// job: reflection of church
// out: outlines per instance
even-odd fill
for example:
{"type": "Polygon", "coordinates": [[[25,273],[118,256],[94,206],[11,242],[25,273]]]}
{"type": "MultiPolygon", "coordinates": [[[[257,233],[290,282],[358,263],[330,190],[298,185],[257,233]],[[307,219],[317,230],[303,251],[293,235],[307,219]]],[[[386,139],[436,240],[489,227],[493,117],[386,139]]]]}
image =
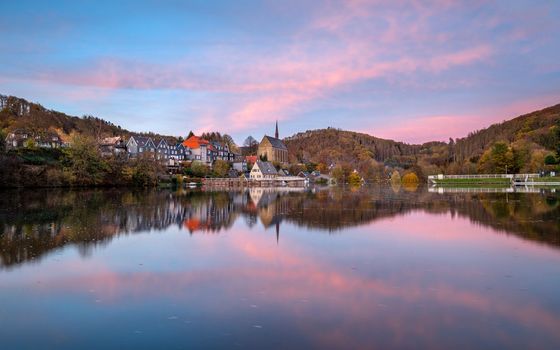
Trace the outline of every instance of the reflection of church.
{"type": "Polygon", "coordinates": [[[274,226],[276,232],[277,240],[279,239],[280,227],[281,222],[289,212],[290,206],[289,199],[286,195],[293,191],[301,192],[303,189],[285,188],[269,188],[255,187],[249,189],[249,194],[255,205],[259,218],[265,229],[274,226]]]}

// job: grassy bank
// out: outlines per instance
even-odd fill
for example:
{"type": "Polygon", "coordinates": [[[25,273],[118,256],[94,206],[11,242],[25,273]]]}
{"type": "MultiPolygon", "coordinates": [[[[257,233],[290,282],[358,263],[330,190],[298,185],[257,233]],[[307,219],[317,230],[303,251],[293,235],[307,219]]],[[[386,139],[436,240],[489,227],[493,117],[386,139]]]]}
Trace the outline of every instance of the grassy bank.
{"type": "Polygon", "coordinates": [[[508,178],[475,178],[471,179],[463,178],[457,179],[434,179],[435,183],[439,185],[480,185],[509,185],[512,181],[508,178]]]}
{"type": "Polygon", "coordinates": [[[560,177],[539,177],[541,178],[534,179],[530,179],[530,181],[535,182],[555,182],[560,183],[560,177]]]}

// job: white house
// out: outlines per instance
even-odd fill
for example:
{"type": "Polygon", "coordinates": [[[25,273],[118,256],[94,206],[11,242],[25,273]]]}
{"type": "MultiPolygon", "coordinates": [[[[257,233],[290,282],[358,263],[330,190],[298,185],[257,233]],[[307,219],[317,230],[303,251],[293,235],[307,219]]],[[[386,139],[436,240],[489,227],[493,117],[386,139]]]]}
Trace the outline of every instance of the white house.
{"type": "Polygon", "coordinates": [[[254,165],[250,173],[250,179],[273,179],[278,177],[278,172],[274,166],[270,162],[266,162],[257,160],[254,165]]]}

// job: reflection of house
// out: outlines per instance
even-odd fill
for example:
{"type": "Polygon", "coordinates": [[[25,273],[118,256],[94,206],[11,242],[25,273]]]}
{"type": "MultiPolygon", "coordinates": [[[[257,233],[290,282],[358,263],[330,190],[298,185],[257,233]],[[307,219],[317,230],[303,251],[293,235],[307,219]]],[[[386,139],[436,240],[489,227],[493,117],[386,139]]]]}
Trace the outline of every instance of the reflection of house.
{"type": "Polygon", "coordinates": [[[46,148],[59,148],[64,146],[64,144],[59,136],[56,132],[48,131],[41,132],[37,133],[22,129],[18,129],[8,134],[5,140],[7,149],[20,148],[26,146],[26,143],[33,143],[35,147],[46,148]]]}
{"type": "Polygon", "coordinates": [[[271,162],[288,163],[288,150],[285,144],[279,138],[278,127],[278,123],[276,123],[275,137],[265,135],[259,145],[257,153],[260,158],[271,162]]]}
{"type": "Polygon", "coordinates": [[[184,212],[185,216],[183,223],[183,227],[189,230],[190,234],[197,231],[208,232],[219,232],[222,228],[229,227],[236,219],[234,204],[229,194],[223,193],[217,196],[225,197],[220,200],[216,197],[209,197],[208,200],[197,202],[197,204],[186,208],[184,212]]]}
{"type": "Polygon", "coordinates": [[[273,179],[278,177],[278,172],[274,166],[269,162],[258,161],[254,164],[250,174],[250,178],[259,180],[264,179],[273,179]]]}

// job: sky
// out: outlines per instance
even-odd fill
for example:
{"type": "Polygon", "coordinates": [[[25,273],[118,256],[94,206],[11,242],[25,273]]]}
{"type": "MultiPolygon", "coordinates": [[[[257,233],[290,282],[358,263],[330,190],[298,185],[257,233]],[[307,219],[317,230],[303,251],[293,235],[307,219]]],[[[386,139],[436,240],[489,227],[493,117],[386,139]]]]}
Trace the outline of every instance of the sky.
{"type": "Polygon", "coordinates": [[[240,144],[249,134],[258,139],[274,132],[274,123],[278,119],[281,138],[306,130],[333,127],[413,143],[467,136],[469,132],[529,112],[560,103],[560,0],[455,1],[451,0],[337,0],[133,1],[43,1],[19,0],[3,2],[0,11],[0,94],[14,95],[72,115],[95,115],[133,131],[151,131],[168,135],[185,136],[190,132],[218,131],[229,134],[240,144]]]}

